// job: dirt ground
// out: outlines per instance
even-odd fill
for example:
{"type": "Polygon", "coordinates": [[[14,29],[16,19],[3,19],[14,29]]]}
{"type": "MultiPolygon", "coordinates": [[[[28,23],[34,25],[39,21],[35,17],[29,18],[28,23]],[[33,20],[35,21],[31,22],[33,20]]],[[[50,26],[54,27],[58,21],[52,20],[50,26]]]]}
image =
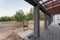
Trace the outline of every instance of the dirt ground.
{"type": "MultiPolygon", "coordinates": [[[[16,33],[24,30],[23,27],[16,27],[16,25],[19,25],[15,22],[0,22],[0,40],[5,40],[8,36],[12,34],[12,32],[16,33]]],[[[34,22],[35,21],[31,20],[29,21],[28,22],[28,27],[29,29],[33,29],[34,25],[33,27],[34,22]]],[[[43,29],[44,27],[44,21],[40,21],[40,28],[43,29]]]]}
{"type": "MultiPolygon", "coordinates": [[[[28,25],[29,29],[33,29],[34,27],[34,21],[30,20],[29,22],[28,20],[28,25]]],[[[40,29],[43,29],[44,27],[44,21],[42,19],[40,22],[40,29]]]]}

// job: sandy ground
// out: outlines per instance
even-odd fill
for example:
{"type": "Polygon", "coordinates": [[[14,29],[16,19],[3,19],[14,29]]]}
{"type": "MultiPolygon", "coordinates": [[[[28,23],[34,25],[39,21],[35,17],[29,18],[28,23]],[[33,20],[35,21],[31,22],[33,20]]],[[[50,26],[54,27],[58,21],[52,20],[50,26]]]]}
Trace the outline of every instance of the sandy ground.
{"type": "Polygon", "coordinates": [[[0,40],[4,40],[9,36],[11,35],[12,36],[11,34],[14,32],[15,33],[19,32],[23,30],[22,28],[18,28],[14,30],[5,31],[4,33],[0,33],[0,40]]]}
{"type": "MultiPolygon", "coordinates": [[[[34,27],[34,21],[30,20],[29,22],[28,20],[28,25],[29,29],[33,29],[34,27]]],[[[43,29],[44,27],[44,21],[40,21],[40,29],[43,29]]]]}
{"type": "MultiPolygon", "coordinates": [[[[12,31],[16,33],[17,32],[23,31],[24,30],[23,27],[15,28],[17,27],[12,27],[12,25],[10,24],[12,24],[16,26],[15,24],[17,23],[14,24],[14,23],[7,24],[10,22],[6,23],[5,21],[4,23],[0,22],[0,40],[4,40],[5,38],[11,34],[12,34],[12,31]],[[11,27],[10,28],[10,26],[11,26],[11,27]]],[[[29,29],[33,29],[33,27],[34,21],[30,20],[29,22],[28,20],[28,27],[29,29]]],[[[44,27],[44,21],[40,21],[40,28],[43,29],[44,27]]]]}

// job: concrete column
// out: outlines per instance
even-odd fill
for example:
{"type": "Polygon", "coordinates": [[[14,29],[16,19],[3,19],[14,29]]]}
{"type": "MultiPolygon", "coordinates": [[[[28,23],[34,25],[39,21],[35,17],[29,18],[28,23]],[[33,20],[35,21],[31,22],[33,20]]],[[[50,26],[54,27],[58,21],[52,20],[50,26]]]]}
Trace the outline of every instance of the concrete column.
{"type": "Polygon", "coordinates": [[[44,14],[44,29],[48,29],[47,22],[47,14],[44,14]]]}
{"type": "Polygon", "coordinates": [[[34,36],[33,40],[40,40],[40,28],[39,21],[40,23],[39,12],[39,8],[40,7],[36,6],[34,8],[34,36]]]}

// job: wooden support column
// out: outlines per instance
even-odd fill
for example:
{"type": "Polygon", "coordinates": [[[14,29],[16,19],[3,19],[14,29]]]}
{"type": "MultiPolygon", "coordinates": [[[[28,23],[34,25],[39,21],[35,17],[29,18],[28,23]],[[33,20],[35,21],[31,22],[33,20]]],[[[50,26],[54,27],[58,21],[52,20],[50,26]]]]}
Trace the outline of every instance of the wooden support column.
{"type": "Polygon", "coordinates": [[[47,22],[47,14],[44,14],[44,29],[48,29],[47,22]]]}
{"type": "Polygon", "coordinates": [[[53,15],[51,18],[51,23],[53,20],[53,15]]]}
{"type": "Polygon", "coordinates": [[[52,20],[50,19],[52,18],[48,16],[48,25],[50,25],[52,20]]]}
{"type": "Polygon", "coordinates": [[[33,40],[40,40],[40,27],[39,22],[40,24],[39,12],[39,6],[34,6],[34,36],[33,40]]]}

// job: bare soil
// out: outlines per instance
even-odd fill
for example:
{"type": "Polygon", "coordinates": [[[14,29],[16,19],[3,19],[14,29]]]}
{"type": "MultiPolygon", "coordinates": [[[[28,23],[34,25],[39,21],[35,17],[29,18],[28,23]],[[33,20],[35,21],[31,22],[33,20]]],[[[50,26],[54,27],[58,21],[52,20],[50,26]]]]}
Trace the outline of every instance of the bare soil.
{"type": "MultiPolygon", "coordinates": [[[[16,33],[24,30],[23,27],[16,27],[20,25],[18,22],[13,21],[9,21],[7,22],[0,22],[0,40],[6,40],[7,37],[13,33],[16,33]]],[[[33,20],[29,20],[31,21],[28,21],[28,27],[29,29],[33,29],[34,28],[33,23],[34,25],[34,21],[33,20]]],[[[40,21],[40,28],[43,29],[44,27],[44,21],[40,21]]]]}

